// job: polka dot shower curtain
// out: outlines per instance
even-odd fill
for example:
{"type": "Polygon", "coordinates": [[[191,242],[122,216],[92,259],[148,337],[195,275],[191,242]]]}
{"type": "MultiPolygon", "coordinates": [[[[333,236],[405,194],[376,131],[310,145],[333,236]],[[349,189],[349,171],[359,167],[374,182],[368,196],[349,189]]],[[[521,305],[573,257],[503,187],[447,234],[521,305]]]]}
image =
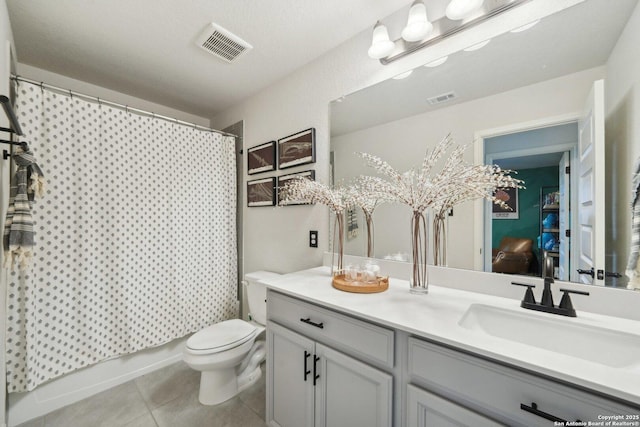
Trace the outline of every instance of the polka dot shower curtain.
{"type": "Polygon", "coordinates": [[[27,391],[48,380],[108,358],[159,345],[219,321],[237,316],[235,143],[233,138],[156,118],[149,117],[20,82],[15,108],[25,136],[48,180],[47,194],[34,205],[36,244],[33,264],[26,272],[10,271],[8,284],[7,383],[10,392],[27,391]]]}

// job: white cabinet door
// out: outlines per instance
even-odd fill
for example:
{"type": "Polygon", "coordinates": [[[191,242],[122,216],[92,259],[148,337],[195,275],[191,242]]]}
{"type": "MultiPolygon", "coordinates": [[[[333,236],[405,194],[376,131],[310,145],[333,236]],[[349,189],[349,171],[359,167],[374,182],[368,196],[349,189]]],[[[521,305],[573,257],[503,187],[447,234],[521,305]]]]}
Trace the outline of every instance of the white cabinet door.
{"type": "Polygon", "coordinates": [[[315,372],[318,376],[316,388],[316,427],[387,427],[392,425],[392,376],[316,342],[315,354],[318,358],[315,372]]]}
{"type": "Polygon", "coordinates": [[[464,427],[468,426],[481,427],[494,427],[503,425],[450,401],[409,384],[407,393],[408,423],[408,427],[464,427]]]}
{"type": "Polygon", "coordinates": [[[302,336],[269,321],[267,328],[267,345],[268,349],[267,360],[267,423],[274,427],[313,427],[314,403],[313,366],[314,342],[302,336]]]}

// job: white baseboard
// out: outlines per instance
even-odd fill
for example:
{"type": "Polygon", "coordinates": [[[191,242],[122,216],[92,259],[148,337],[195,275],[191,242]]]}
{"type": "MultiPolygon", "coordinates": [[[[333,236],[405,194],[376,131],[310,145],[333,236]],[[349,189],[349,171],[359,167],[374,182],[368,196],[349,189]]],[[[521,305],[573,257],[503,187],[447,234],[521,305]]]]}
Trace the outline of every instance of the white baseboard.
{"type": "Polygon", "coordinates": [[[29,393],[9,393],[8,416],[8,425],[11,427],[36,418],[133,379],[140,376],[176,362],[182,359],[182,350],[188,337],[184,337],[158,347],[143,350],[136,353],[104,361],[92,366],[78,370],[43,384],[29,393]]]}

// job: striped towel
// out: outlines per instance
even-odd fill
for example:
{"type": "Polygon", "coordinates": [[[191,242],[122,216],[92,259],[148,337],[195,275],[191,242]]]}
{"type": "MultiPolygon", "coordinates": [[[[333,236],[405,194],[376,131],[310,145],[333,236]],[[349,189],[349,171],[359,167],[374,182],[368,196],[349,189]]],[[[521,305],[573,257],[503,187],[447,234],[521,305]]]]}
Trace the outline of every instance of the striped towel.
{"type": "Polygon", "coordinates": [[[17,264],[22,271],[29,265],[33,257],[34,237],[34,225],[31,210],[35,196],[42,197],[46,188],[43,174],[40,168],[35,162],[34,156],[27,145],[23,143],[23,149],[12,156],[17,166],[16,172],[10,188],[10,195],[4,232],[4,248],[5,254],[4,267],[12,269],[17,264]]]}

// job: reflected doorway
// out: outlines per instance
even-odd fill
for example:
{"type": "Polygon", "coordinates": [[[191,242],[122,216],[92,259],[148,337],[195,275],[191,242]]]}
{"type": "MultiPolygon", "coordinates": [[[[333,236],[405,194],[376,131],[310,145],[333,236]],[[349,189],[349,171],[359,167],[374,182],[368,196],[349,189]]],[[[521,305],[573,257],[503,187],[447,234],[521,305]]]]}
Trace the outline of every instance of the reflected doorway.
{"type": "Polygon", "coordinates": [[[569,280],[571,261],[571,217],[578,210],[572,205],[573,195],[570,165],[577,151],[578,135],[577,121],[494,136],[483,139],[485,164],[496,164],[502,168],[517,171],[516,177],[524,181],[525,188],[513,191],[499,191],[497,195],[509,205],[511,209],[500,209],[497,205],[486,203],[484,227],[484,271],[535,276],[549,275],[562,280],[569,280]]]}

